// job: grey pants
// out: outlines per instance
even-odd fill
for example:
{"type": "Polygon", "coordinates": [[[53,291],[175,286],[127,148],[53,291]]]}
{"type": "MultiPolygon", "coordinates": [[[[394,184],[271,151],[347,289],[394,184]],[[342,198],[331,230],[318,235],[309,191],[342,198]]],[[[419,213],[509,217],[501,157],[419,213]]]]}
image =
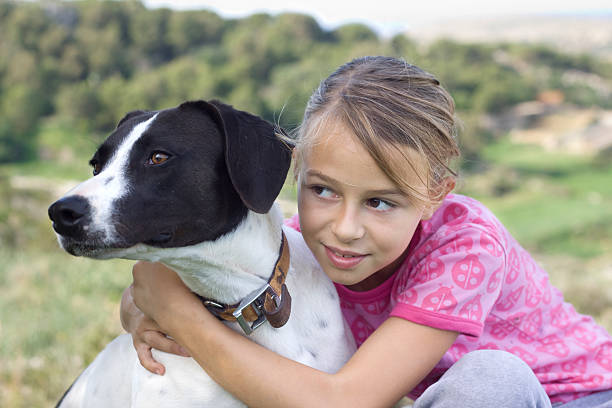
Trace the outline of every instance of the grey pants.
{"type": "MultiPolygon", "coordinates": [[[[439,381],[429,387],[414,403],[413,408],[456,408],[460,407],[481,408],[551,408],[551,403],[543,388],[529,366],[519,358],[508,352],[492,350],[478,350],[465,355],[442,376],[439,381]]],[[[555,404],[554,408],[612,408],[612,391],[605,391],[576,400],[566,404],[555,404]]]]}

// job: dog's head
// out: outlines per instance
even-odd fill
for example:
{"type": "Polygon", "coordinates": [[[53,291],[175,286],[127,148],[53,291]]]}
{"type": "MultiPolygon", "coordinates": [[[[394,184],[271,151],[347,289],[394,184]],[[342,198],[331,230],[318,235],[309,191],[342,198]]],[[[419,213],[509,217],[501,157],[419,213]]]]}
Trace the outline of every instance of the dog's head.
{"type": "Polygon", "coordinates": [[[249,210],[264,214],[270,209],[284,182],[291,160],[291,148],[277,137],[277,129],[263,119],[215,101],[185,102],[176,108],[157,111],[134,111],[125,116],[114,131],[98,149],[89,163],[94,167],[94,176],[73,189],[49,208],[49,215],[62,247],[71,254],[94,257],[110,257],[114,250],[128,248],[140,243],[155,247],[181,247],[215,239],[234,229],[245,217],[249,210]]]}

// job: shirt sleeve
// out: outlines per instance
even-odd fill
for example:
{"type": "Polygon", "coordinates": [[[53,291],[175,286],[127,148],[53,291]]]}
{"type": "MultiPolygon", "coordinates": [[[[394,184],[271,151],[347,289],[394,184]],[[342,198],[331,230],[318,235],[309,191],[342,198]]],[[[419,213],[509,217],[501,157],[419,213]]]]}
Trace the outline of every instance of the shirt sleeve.
{"type": "Polygon", "coordinates": [[[455,331],[467,335],[477,337],[482,334],[485,320],[499,297],[505,268],[505,253],[500,241],[484,229],[474,226],[448,232],[443,236],[428,239],[409,256],[401,267],[391,295],[395,303],[390,315],[403,318],[414,322],[436,328],[455,331]]]}

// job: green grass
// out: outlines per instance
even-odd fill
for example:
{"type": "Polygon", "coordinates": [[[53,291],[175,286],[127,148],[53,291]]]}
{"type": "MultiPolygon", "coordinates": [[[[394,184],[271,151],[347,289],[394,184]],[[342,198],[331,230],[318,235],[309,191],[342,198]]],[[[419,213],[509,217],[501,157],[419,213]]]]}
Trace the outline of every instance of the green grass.
{"type": "Polygon", "coordinates": [[[0,168],[0,233],[0,345],[0,407],[35,407],[52,406],[81,371],[110,340],[120,332],[118,305],[122,291],[131,281],[131,263],[124,261],[98,261],[70,256],[60,249],[46,214],[48,205],[54,200],[62,180],[56,171],[58,167],[52,163],[46,164],[35,163],[18,166],[4,166],[0,168]],[[50,180],[35,171],[43,166],[55,176],[50,180]]]}
{"type": "Polygon", "coordinates": [[[482,201],[494,212],[519,241],[530,249],[545,253],[559,253],[584,258],[605,255],[612,244],[612,165],[603,166],[590,157],[547,152],[535,146],[516,145],[504,140],[485,148],[482,156],[492,164],[486,173],[467,176],[461,191],[482,201]]]}
{"type": "Polygon", "coordinates": [[[118,306],[123,289],[131,282],[130,263],[123,261],[96,261],[68,256],[58,248],[56,252],[38,253],[26,250],[17,252],[0,250],[3,261],[0,265],[0,364],[0,406],[15,407],[51,406],[62,394],[81,371],[109,341],[121,331],[118,315],[118,306]]]}
{"type": "Polygon", "coordinates": [[[37,146],[40,159],[32,162],[2,165],[2,173],[10,175],[45,177],[56,180],[61,179],[81,180],[87,178],[91,173],[91,169],[87,163],[104,137],[103,135],[94,135],[85,133],[66,124],[55,118],[51,118],[42,122],[37,141],[37,146]]]}
{"type": "Polygon", "coordinates": [[[517,169],[523,170],[524,172],[536,174],[547,174],[551,176],[576,172],[591,168],[591,161],[588,157],[566,153],[556,152],[547,152],[535,145],[520,144],[516,144],[505,138],[495,143],[490,144],[485,147],[482,152],[482,158],[500,166],[506,166],[517,169]]]}
{"type": "Polygon", "coordinates": [[[78,162],[59,163],[54,161],[41,161],[15,164],[5,165],[1,166],[1,174],[8,176],[24,176],[41,178],[45,178],[55,182],[66,180],[84,180],[92,175],[92,170],[88,164],[88,159],[84,159],[78,162]]]}

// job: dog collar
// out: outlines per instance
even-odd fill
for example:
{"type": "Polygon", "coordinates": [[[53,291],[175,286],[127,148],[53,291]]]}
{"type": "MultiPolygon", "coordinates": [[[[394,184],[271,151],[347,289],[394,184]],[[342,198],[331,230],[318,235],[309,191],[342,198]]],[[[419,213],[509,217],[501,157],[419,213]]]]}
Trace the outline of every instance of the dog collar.
{"type": "Polygon", "coordinates": [[[237,321],[245,334],[249,335],[266,321],[270,323],[272,327],[277,328],[281,327],[288,321],[291,309],[291,297],[286,287],[285,282],[290,263],[290,255],[288,243],[284,232],[282,232],[282,240],[278,257],[271,276],[265,285],[246,296],[241,302],[231,305],[225,305],[209,299],[200,298],[205,307],[219,319],[229,321],[237,321]]]}

